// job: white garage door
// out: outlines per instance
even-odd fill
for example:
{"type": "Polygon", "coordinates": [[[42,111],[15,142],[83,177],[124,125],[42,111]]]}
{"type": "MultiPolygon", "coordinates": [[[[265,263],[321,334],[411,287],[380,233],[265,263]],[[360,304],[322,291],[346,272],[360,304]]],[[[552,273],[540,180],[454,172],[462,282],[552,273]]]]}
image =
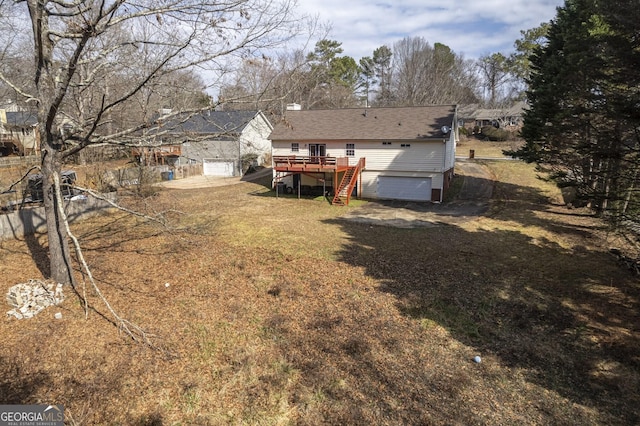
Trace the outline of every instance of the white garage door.
{"type": "Polygon", "coordinates": [[[428,178],[379,176],[377,182],[377,194],[379,199],[392,199],[418,201],[431,201],[431,178],[428,178]]]}
{"type": "Polygon", "coordinates": [[[203,159],[203,174],[210,176],[233,176],[234,169],[234,165],[233,161],[223,161],[211,159],[203,159]]]}

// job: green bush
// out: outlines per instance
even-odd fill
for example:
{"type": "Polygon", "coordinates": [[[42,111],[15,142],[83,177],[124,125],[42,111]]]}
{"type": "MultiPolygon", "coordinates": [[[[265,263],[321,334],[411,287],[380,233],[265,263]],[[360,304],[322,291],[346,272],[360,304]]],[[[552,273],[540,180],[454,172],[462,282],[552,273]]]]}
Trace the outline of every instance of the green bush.
{"type": "Polygon", "coordinates": [[[510,140],[512,136],[511,133],[505,130],[497,128],[493,126],[483,126],[480,133],[477,135],[480,139],[492,141],[505,141],[510,140]]]}

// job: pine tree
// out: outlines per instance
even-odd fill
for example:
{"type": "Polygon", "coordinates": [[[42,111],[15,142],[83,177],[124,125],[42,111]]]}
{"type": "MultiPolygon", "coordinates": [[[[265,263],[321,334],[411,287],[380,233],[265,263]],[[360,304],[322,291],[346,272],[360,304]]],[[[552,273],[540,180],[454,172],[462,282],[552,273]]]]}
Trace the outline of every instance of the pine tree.
{"type": "Polygon", "coordinates": [[[518,157],[546,168],[560,185],[574,187],[578,198],[593,208],[596,214],[610,218],[615,225],[632,211],[636,201],[634,190],[638,173],[637,98],[638,57],[637,52],[637,37],[632,37],[638,21],[619,22],[621,17],[626,15],[615,12],[621,6],[594,0],[567,0],[564,7],[558,8],[556,19],[551,22],[546,42],[531,58],[532,70],[527,95],[531,108],[526,112],[522,134],[527,144],[516,153],[518,157]]]}

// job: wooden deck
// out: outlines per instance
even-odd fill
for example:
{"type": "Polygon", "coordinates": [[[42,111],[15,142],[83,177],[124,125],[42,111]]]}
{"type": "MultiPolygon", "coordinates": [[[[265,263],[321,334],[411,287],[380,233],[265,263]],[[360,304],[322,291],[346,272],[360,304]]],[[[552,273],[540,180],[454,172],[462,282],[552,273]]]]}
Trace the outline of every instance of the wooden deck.
{"type": "Polygon", "coordinates": [[[281,172],[337,172],[347,170],[349,167],[349,158],[345,157],[309,156],[274,156],[274,170],[281,172]]]}
{"type": "MultiPolygon", "coordinates": [[[[330,191],[335,190],[335,194],[333,194],[332,204],[343,205],[348,205],[350,199],[353,191],[359,181],[362,188],[361,173],[365,166],[365,158],[360,158],[356,165],[349,165],[349,157],[305,156],[273,156],[274,169],[277,173],[275,179],[276,185],[283,184],[282,179],[292,175],[301,174],[307,174],[318,179],[313,173],[333,173],[333,184],[339,184],[338,188],[331,187],[330,191]]],[[[298,182],[298,196],[300,195],[302,186],[298,182]]],[[[323,191],[326,190],[323,184],[323,191]]],[[[288,187],[290,190],[295,188],[288,187]]]]}

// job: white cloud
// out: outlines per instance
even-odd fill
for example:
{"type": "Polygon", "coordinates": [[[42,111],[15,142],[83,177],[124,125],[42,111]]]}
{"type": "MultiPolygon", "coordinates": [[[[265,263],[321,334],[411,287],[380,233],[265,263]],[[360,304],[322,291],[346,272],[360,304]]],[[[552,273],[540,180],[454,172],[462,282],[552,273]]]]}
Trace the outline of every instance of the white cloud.
{"type": "Polygon", "coordinates": [[[444,43],[458,53],[462,53],[468,58],[476,58],[489,53],[500,51],[506,53],[512,51],[514,41],[520,37],[520,31],[529,29],[553,18],[557,7],[563,4],[564,0],[459,0],[447,2],[440,0],[299,0],[300,11],[318,17],[322,21],[331,23],[332,29],[329,38],[341,42],[345,54],[353,57],[357,60],[363,56],[370,56],[375,48],[385,44],[390,46],[404,37],[420,36],[432,44],[436,42],[444,43]]]}

